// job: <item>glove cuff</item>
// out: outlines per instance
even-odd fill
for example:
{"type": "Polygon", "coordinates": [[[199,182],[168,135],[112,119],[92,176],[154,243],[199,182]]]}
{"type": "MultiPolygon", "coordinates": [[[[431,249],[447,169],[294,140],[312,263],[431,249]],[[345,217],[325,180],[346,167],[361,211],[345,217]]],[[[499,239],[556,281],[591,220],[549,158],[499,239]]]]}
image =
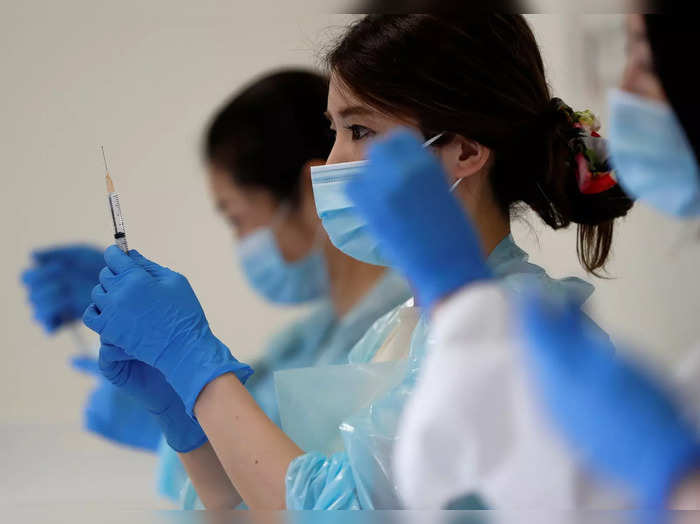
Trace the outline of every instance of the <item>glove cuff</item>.
{"type": "Polygon", "coordinates": [[[180,399],[176,399],[165,411],[158,413],[153,413],[162,430],[164,436],[169,446],[175,451],[181,453],[185,453],[198,448],[208,441],[207,437],[200,425],[189,416],[185,411],[183,403],[180,399]]]}
{"type": "Polygon", "coordinates": [[[187,351],[182,352],[182,358],[175,365],[170,372],[164,373],[167,379],[184,403],[186,413],[196,421],[194,414],[194,406],[199,395],[206,385],[216,378],[226,373],[233,373],[244,384],[247,379],[253,372],[252,368],[246,364],[240,362],[233,357],[228,348],[207,329],[204,335],[191,345],[187,351]]]}

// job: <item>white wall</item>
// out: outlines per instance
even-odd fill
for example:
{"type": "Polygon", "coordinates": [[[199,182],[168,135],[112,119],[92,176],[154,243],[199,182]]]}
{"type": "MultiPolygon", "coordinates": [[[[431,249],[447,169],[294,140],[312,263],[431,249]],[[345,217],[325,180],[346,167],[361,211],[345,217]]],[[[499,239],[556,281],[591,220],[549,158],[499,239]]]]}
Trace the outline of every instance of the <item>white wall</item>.
{"type": "MultiPolygon", "coordinates": [[[[1,169],[0,222],[2,240],[0,326],[3,359],[0,369],[0,432],[20,424],[78,424],[80,407],[92,381],[74,374],[64,363],[73,350],[71,338],[64,334],[49,340],[32,321],[18,277],[33,247],[78,240],[106,245],[111,239],[98,145],[103,143],[123,203],[131,246],[189,276],[216,333],[244,360],[259,352],[266,337],[296,313],[267,307],[247,288],[236,266],[230,232],[214,213],[196,148],[207,117],[225,97],[253,75],[279,65],[312,65],[320,48],[346,16],[312,14],[246,2],[126,1],[101,5],[85,0],[58,2],[4,2],[0,14],[0,116],[0,165],[1,169]]],[[[700,333],[695,317],[699,310],[700,284],[696,276],[700,252],[698,228],[683,227],[639,206],[619,229],[610,273],[617,278],[600,282],[592,306],[595,316],[608,331],[633,339],[660,355],[674,355],[700,333]]],[[[622,60],[619,18],[579,17],[531,16],[544,53],[555,92],[576,108],[590,107],[604,115],[603,87],[614,82],[622,60]]],[[[533,228],[516,224],[516,238],[555,275],[583,274],[576,261],[574,232],[545,232],[537,219],[530,219],[533,228]]],[[[434,52],[441,52],[437,39],[434,52]]]]}
{"type": "MultiPolygon", "coordinates": [[[[700,334],[697,318],[700,307],[700,280],[697,275],[700,259],[700,223],[678,223],[638,203],[616,229],[612,260],[608,268],[610,281],[587,277],[577,264],[575,253],[575,229],[557,232],[544,228],[537,218],[528,218],[532,229],[525,224],[515,225],[516,236],[526,249],[555,276],[576,275],[588,279],[598,287],[590,302],[595,319],[620,343],[631,342],[653,359],[667,362],[679,358],[700,334]]],[[[605,136],[607,119],[606,90],[618,82],[624,62],[624,18],[616,15],[536,15],[529,17],[543,52],[553,91],[575,109],[591,108],[601,119],[605,136]]]]}
{"type": "MultiPolygon", "coordinates": [[[[0,369],[0,396],[7,400],[0,409],[0,421],[77,418],[77,406],[90,382],[76,377],[63,363],[72,350],[72,339],[64,334],[49,340],[32,321],[18,277],[34,247],[79,240],[107,246],[112,234],[105,198],[104,175],[98,144],[104,145],[126,217],[130,246],[187,275],[203,303],[213,328],[243,360],[257,353],[268,336],[295,313],[267,306],[245,285],[236,263],[232,238],[227,227],[215,214],[199,157],[199,137],[210,114],[233,91],[256,74],[281,65],[312,65],[322,44],[346,16],[280,12],[246,3],[244,13],[237,2],[200,3],[144,2],[99,3],[76,1],[56,3],[14,3],[3,8],[0,20],[2,78],[0,97],[2,120],[0,136],[3,187],[0,208],[3,240],[1,326],[5,360],[0,369]]],[[[268,144],[273,155],[275,143],[268,144]]]]}

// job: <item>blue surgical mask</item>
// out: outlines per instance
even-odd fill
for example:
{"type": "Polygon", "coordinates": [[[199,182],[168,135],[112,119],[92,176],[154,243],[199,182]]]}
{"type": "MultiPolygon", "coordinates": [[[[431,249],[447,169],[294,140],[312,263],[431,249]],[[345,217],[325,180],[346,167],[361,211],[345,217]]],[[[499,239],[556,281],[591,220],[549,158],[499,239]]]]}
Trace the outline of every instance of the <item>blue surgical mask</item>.
{"type": "Polygon", "coordinates": [[[279,249],[272,227],[265,227],[247,235],[239,242],[237,251],[244,272],[252,288],[273,303],[286,304],[296,304],[318,299],[327,295],[329,291],[329,279],[323,254],[318,247],[314,247],[310,253],[300,260],[288,262],[284,259],[279,249]]]}
{"type": "Polygon", "coordinates": [[[674,216],[685,217],[700,215],[700,174],[697,160],[681,124],[670,105],[654,101],[617,89],[609,93],[610,120],[609,144],[612,162],[621,186],[630,196],[646,202],[661,211],[674,216]]]}
{"type": "MultiPolygon", "coordinates": [[[[382,255],[377,241],[371,234],[365,220],[355,209],[355,205],[346,194],[345,189],[348,183],[356,176],[364,170],[367,164],[367,160],[362,160],[311,167],[312,184],[317,212],[328,235],[334,246],[347,255],[365,263],[382,266],[390,266],[382,255]]],[[[422,144],[427,147],[441,137],[443,132],[422,144]]],[[[456,187],[459,181],[453,185],[452,190],[456,187]]]]}

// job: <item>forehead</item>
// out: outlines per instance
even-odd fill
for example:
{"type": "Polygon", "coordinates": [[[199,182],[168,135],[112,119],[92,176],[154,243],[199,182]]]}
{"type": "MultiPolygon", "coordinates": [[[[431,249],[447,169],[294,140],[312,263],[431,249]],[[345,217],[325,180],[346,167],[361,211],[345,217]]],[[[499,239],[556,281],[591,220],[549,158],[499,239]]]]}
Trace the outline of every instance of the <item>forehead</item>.
{"type": "Polygon", "coordinates": [[[226,170],[215,165],[208,165],[208,171],[210,176],[211,186],[217,198],[223,200],[233,203],[244,204],[249,198],[249,190],[241,186],[234,181],[232,176],[226,170]]]}
{"type": "Polygon", "coordinates": [[[334,72],[330,78],[327,109],[329,114],[342,117],[357,116],[362,117],[365,122],[380,127],[390,124],[397,124],[409,126],[417,126],[417,120],[408,116],[400,116],[388,113],[367,103],[357,96],[345,82],[334,72]]]}
{"type": "Polygon", "coordinates": [[[630,40],[632,42],[643,40],[646,40],[646,27],[644,21],[644,17],[639,14],[632,14],[627,16],[626,23],[627,33],[630,40]]]}
{"type": "Polygon", "coordinates": [[[358,106],[370,109],[368,105],[357,97],[347,85],[338,77],[337,73],[332,73],[330,78],[328,96],[328,111],[337,111],[349,107],[358,106]]]}

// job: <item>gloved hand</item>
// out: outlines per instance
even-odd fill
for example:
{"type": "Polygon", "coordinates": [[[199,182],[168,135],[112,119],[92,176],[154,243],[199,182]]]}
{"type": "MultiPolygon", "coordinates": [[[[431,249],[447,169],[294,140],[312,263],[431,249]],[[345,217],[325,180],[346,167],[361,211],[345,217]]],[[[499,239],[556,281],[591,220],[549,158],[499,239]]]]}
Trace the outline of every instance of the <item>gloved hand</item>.
{"type": "Polygon", "coordinates": [[[216,377],[229,372],[234,373],[243,383],[252,373],[252,369],[234,358],[226,346],[213,335],[198,300],[185,277],[146,259],[133,249],[128,255],[115,246],[110,246],[105,252],[106,267],[100,273],[100,283],[92,291],[92,303],[85,312],[83,319],[86,326],[100,334],[103,345],[110,344],[122,349],[129,356],[151,365],[161,372],[183,401],[187,414],[193,416],[194,405],[201,390],[216,377]]]}
{"type": "Polygon", "coordinates": [[[47,333],[53,333],[61,326],[81,318],[82,314],[90,302],[90,292],[98,280],[99,271],[104,265],[102,251],[89,246],[72,245],[36,251],[32,255],[34,265],[23,272],[21,279],[28,289],[30,301],[33,307],[35,319],[40,323],[47,333]]]}
{"type": "Polygon", "coordinates": [[[368,165],[365,171],[347,186],[347,192],[367,221],[372,234],[376,236],[388,260],[405,275],[414,287],[421,305],[429,310],[440,300],[460,288],[474,281],[489,278],[489,273],[477,234],[465,212],[450,192],[446,175],[439,162],[431,153],[423,148],[421,142],[408,131],[401,131],[371,145],[368,152],[368,165]]]}
{"type": "Polygon", "coordinates": [[[175,451],[184,453],[197,448],[204,444],[207,438],[200,426],[185,411],[185,407],[181,399],[159,370],[143,362],[135,360],[118,347],[103,343],[100,350],[98,363],[101,373],[108,381],[135,400],[154,416],[160,427],[167,442],[175,451]]]}
{"type": "Polygon", "coordinates": [[[100,377],[101,375],[97,359],[89,355],[78,354],[69,359],[69,363],[73,369],[86,375],[100,377]]]}
{"type": "Polygon", "coordinates": [[[658,508],[664,506],[675,483],[692,468],[700,466],[700,445],[694,428],[683,416],[668,391],[639,366],[615,355],[612,344],[586,328],[586,319],[578,307],[556,308],[533,294],[520,305],[520,318],[527,349],[527,358],[533,373],[537,390],[557,425],[593,470],[621,481],[633,489],[644,506],[658,508]]]}

